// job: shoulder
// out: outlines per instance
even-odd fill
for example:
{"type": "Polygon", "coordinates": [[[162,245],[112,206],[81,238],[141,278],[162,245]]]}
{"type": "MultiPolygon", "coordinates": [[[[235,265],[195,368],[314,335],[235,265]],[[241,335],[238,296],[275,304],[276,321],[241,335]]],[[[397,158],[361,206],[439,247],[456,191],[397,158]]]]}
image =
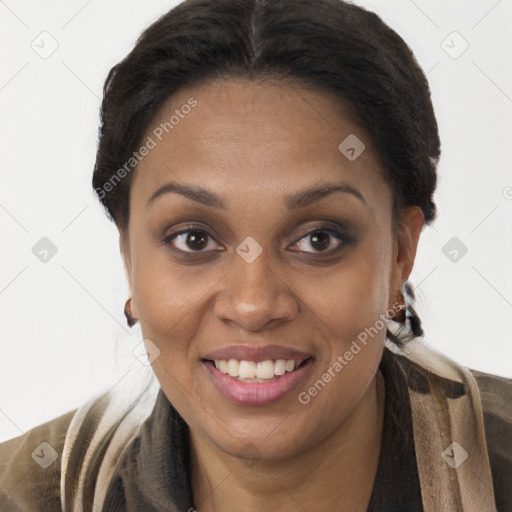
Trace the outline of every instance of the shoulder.
{"type": "MultiPolygon", "coordinates": [[[[512,510],[512,379],[468,368],[454,361],[426,344],[420,342],[406,347],[406,350],[398,350],[394,356],[404,371],[407,378],[407,384],[415,393],[428,394],[431,386],[435,386],[449,408],[453,413],[451,420],[456,424],[459,436],[466,436],[468,446],[482,446],[488,453],[488,483],[493,487],[497,510],[512,510]],[[470,431],[476,427],[477,431],[472,433],[476,437],[472,441],[470,431]],[[455,404],[461,400],[460,405],[463,409],[455,404]],[[460,415],[462,410],[466,411],[464,415],[460,415]],[[468,427],[472,422],[473,428],[468,427]]],[[[473,472],[475,476],[481,468],[476,468],[473,472]]],[[[469,470],[466,463],[464,467],[466,474],[469,470]]]]}
{"type": "Polygon", "coordinates": [[[512,510],[512,379],[470,369],[479,387],[484,418],[485,434],[489,455],[498,510],[512,510]]]}
{"type": "Polygon", "coordinates": [[[490,448],[494,450],[502,449],[503,454],[508,460],[512,467],[512,379],[486,373],[472,369],[469,369],[477,382],[480,393],[486,432],[490,448]]]}
{"type": "Polygon", "coordinates": [[[123,386],[98,394],[79,407],[28,431],[24,434],[0,444],[0,511],[19,512],[57,512],[72,505],[75,509],[92,510],[92,500],[103,500],[105,487],[111,479],[121,454],[136,435],[142,423],[150,415],[158,389],[152,381],[143,391],[135,386],[123,386]]]}
{"type": "Polygon", "coordinates": [[[76,410],[72,410],[50,421],[40,425],[13,439],[0,443],[0,510],[8,510],[13,512],[26,510],[51,512],[61,510],[60,493],[60,479],[62,454],[67,431],[76,410]]]}
{"type": "Polygon", "coordinates": [[[483,372],[469,368],[470,371],[477,381],[482,399],[482,403],[484,407],[484,412],[500,418],[504,421],[508,421],[512,425],[512,378],[508,378],[483,372]]]}

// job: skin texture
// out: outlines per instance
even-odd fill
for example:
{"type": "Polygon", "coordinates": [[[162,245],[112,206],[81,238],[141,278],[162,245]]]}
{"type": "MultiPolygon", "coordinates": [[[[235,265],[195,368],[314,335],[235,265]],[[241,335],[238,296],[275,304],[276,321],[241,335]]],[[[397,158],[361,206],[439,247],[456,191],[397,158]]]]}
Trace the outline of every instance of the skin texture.
{"type": "Polygon", "coordinates": [[[403,208],[399,229],[392,230],[392,191],[384,179],[379,159],[367,134],[352,122],[338,100],[331,96],[282,81],[253,82],[234,78],[185,89],[168,101],[145,135],[193,96],[199,104],[174,127],[139,164],[131,186],[128,237],[120,242],[133,298],[132,314],[140,321],[143,335],[161,350],[151,365],[164,391],[190,427],[192,483],[195,504],[199,512],[271,510],[366,510],[373,486],[380,448],[384,407],[384,389],[378,368],[385,340],[385,326],[306,406],[298,401],[298,393],[308,389],[343,355],[361,332],[370,327],[393,305],[412,268],[423,220],[420,207],[403,208]],[[215,388],[202,360],[207,351],[242,343],[252,346],[274,344],[297,348],[315,357],[305,384],[274,404],[246,406],[231,402],[215,388]],[[305,207],[289,211],[285,205],[285,197],[306,188],[334,182],[348,184],[363,194],[364,202],[351,193],[336,192],[320,198],[305,207]],[[176,193],[163,194],[147,205],[154,192],[170,181],[207,188],[221,197],[226,209],[205,206],[176,193]],[[343,225],[350,239],[331,238],[324,252],[308,235],[325,220],[333,230],[343,225]],[[351,162],[337,148],[350,133],[365,143],[365,152],[351,162]],[[256,260],[248,264],[235,250],[248,235],[254,238],[264,250],[256,260]],[[165,245],[161,239],[191,227],[209,235],[200,250],[183,236],[165,245]]]}

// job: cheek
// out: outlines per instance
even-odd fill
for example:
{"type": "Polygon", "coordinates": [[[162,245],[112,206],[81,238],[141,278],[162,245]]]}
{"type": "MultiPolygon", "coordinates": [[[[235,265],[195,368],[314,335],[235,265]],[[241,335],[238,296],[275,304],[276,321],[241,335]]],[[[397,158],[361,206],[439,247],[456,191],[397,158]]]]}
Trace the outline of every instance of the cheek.
{"type": "Polygon", "coordinates": [[[388,279],[390,271],[390,254],[385,244],[374,244],[374,238],[372,244],[367,246],[361,246],[340,268],[339,272],[333,274],[329,284],[312,288],[308,298],[316,325],[321,333],[316,339],[323,344],[315,377],[309,385],[301,390],[300,401],[307,413],[321,419],[322,425],[314,435],[321,437],[343,421],[358,404],[377,371],[382,354],[387,323],[382,315],[387,311],[388,299],[388,279]]]}
{"type": "Polygon", "coordinates": [[[181,272],[167,262],[151,265],[147,262],[142,266],[140,266],[135,275],[135,284],[132,289],[134,298],[137,303],[143,329],[148,336],[152,335],[158,340],[182,340],[187,337],[186,333],[194,330],[194,326],[198,326],[200,318],[204,313],[208,299],[208,294],[214,282],[209,272],[200,273],[192,272],[188,269],[181,272]]]}
{"type": "Polygon", "coordinates": [[[179,409],[182,416],[191,421],[193,408],[188,397],[191,392],[197,397],[196,402],[201,399],[193,391],[195,384],[193,376],[198,366],[199,351],[196,341],[203,321],[208,309],[208,292],[212,285],[207,272],[199,274],[188,269],[180,272],[164,258],[164,262],[148,261],[139,266],[135,274],[136,282],[133,291],[133,296],[137,300],[143,337],[156,345],[159,351],[158,357],[152,362],[152,369],[170,401],[179,409]]]}
{"type": "Polygon", "coordinates": [[[188,322],[193,321],[201,310],[204,300],[215,281],[216,272],[199,270],[197,266],[181,264],[171,259],[168,247],[150,239],[150,235],[140,226],[135,223],[131,229],[130,237],[133,241],[131,255],[132,260],[131,285],[134,300],[137,306],[142,326],[146,328],[145,336],[153,335],[160,338],[167,333],[172,339],[172,332],[177,329],[182,329],[188,322]]]}
{"type": "Polygon", "coordinates": [[[340,263],[338,271],[332,273],[327,281],[321,281],[319,285],[310,287],[307,297],[309,306],[318,318],[322,320],[331,330],[331,335],[335,335],[345,343],[355,338],[360,332],[374,324],[381,314],[386,312],[388,305],[390,266],[391,259],[390,244],[373,234],[365,238],[366,242],[361,243],[350,255],[347,259],[340,263]]]}

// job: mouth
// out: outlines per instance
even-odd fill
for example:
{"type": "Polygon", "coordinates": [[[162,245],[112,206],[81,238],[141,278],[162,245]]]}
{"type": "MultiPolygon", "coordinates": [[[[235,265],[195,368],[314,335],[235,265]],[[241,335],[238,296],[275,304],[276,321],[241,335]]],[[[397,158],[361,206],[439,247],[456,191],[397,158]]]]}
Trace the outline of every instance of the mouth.
{"type": "Polygon", "coordinates": [[[253,348],[244,345],[214,352],[201,359],[202,367],[207,370],[208,375],[222,395],[238,405],[259,406],[277,402],[291,395],[292,391],[306,380],[314,364],[314,356],[296,350],[273,346],[253,348]]]}

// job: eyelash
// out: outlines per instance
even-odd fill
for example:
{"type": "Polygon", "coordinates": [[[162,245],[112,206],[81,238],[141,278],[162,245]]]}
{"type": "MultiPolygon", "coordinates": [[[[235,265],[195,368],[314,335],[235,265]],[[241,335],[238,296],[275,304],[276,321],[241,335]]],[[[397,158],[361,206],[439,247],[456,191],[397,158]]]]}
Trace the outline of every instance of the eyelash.
{"type": "MultiPolygon", "coordinates": [[[[339,246],[333,249],[328,249],[324,251],[301,251],[310,254],[328,254],[330,255],[340,250],[345,246],[349,244],[353,239],[346,234],[340,231],[327,224],[320,224],[301,233],[298,239],[290,245],[294,245],[296,244],[306,237],[318,232],[326,232],[341,243],[339,246]]],[[[178,232],[167,235],[161,242],[165,245],[172,245],[171,242],[180,235],[187,234],[194,231],[204,234],[210,239],[218,243],[204,228],[191,225],[178,232]]],[[[210,252],[202,250],[198,251],[186,251],[173,247],[173,250],[186,254],[200,254],[210,252]]]]}

